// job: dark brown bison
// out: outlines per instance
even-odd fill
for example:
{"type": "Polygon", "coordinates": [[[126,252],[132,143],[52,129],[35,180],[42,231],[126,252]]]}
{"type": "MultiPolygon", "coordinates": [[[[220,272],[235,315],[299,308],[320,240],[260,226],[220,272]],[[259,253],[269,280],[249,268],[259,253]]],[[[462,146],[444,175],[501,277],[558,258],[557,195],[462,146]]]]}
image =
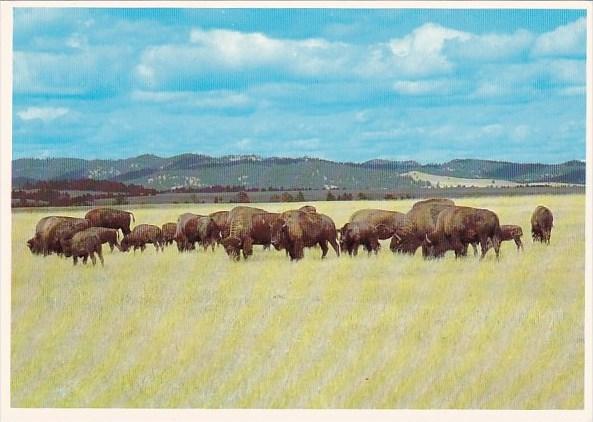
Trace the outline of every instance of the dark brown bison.
{"type": "Polygon", "coordinates": [[[161,230],[163,235],[163,241],[165,245],[171,245],[175,239],[176,230],[177,228],[177,224],[172,222],[167,222],[169,223],[165,223],[161,226],[161,230]]]}
{"type": "MultiPolygon", "coordinates": [[[[422,246],[426,236],[434,230],[438,215],[445,209],[455,205],[453,201],[443,198],[434,198],[416,202],[406,214],[405,224],[392,238],[390,244],[390,248],[393,252],[410,254],[414,254],[418,248],[422,246]]],[[[423,247],[423,254],[426,255],[427,251],[423,247]]]]}
{"type": "Polygon", "coordinates": [[[345,250],[350,256],[357,255],[359,246],[362,245],[367,251],[369,255],[373,252],[377,254],[380,247],[379,239],[376,227],[366,222],[348,222],[339,230],[340,236],[340,249],[343,254],[345,250]]]}
{"type": "Polygon", "coordinates": [[[185,213],[179,216],[174,237],[179,251],[185,251],[194,250],[196,242],[203,246],[205,251],[210,245],[214,249],[216,242],[216,226],[214,221],[211,217],[189,213],[185,213]]]}
{"type": "Polygon", "coordinates": [[[279,217],[279,213],[270,213],[262,209],[250,207],[240,206],[232,209],[229,213],[229,235],[221,240],[221,242],[227,254],[234,260],[239,260],[242,251],[244,259],[246,259],[253,254],[253,245],[261,245],[268,250],[272,242],[272,226],[279,217]]]}
{"type": "Polygon", "coordinates": [[[301,207],[298,209],[304,212],[307,212],[316,213],[317,211],[315,207],[314,206],[306,205],[301,207]]]}
{"type": "Polygon", "coordinates": [[[42,254],[45,256],[51,253],[50,243],[51,239],[50,238],[55,232],[55,227],[62,222],[67,221],[75,221],[79,219],[73,217],[59,216],[49,216],[41,219],[37,223],[34,237],[27,241],[27,245],[32,253],[37,254],[42,254]]]}
{"type": "Polygon", "coordinates": [[[320,246],[322,250],[322,259],[327,255],[329,242],[339,258],[340,251],[337,239],[337,231],[334,223],[332,219],[324,214],[304,212],[299,210],[292,210],[281,213],[272,226],[272,243],[276,249],[284,248],[287,250],[291,260],[301,260],[304,256],[304,247],[312,247],[316,245],[320,246]]]}
{"type": "Polygon", "coordinates": [[[164,252],[164,244],[162,230],[158,226],[147,224],[140,224],[133,229],[131,233],[125,235],[120,244],[120,250],[123,252],[127,252],[133,247],[134,252],[139,248],[142,253],[145,249],[147,243],[153,243],[158,254],[159,248],[164,252]]]}
{"type": "Polygon", "coordinates": [[[214,222],[216,229],[213,235],[216,239],[216,241],[219,245],[223,238],[228,237],[230,231],[230,227],[228,219],[229,211],[218,211],[210,214],[209,215],[214,222]]]}
{"type": "Polygon", "coordinates": [[[86,213],[85,218],[90,221],[91,226],[96,227],[103,227],[115,229],[121,229],[124,235],[130,234],[130,223],[135,220],[133,213],[121,210],[109,208],[95,208],[86,213]]]}
{"type": "Polygon", "coordinates": [[[378,237],[382,240],[391,238],[392,236],[399,235],[402,228],[406,226],[407,222],[405,214],[396,211],[392,211],[376,209],[363,209],[355,212],[350,218],[349,222],[360,222],[372,225],[376,228],[378,237]]]}
{"type": "Polygon", "coordinates": [[[74,265],[78,263],[78,258],[82,258],[85,265],[90,255],[93,265],[96,265],[96,261],[95,254],[97,254],[102,265],[104,265],[104,260],[102,254],[102,243],[97,232],[89,229],[88,229],[75,233],[70,240],[70,245],[69,250],[66,256],[72,256],[74,265]]]}
{"type": "Polygon", "coordinates": [[[498,259],[501,239],[501,231],[498,216],[490,210],[458,206],[453,206],[445,209],[439,214],[433,231],[425,236],[425,246],[428,257],[442,257],[447,250],[454,250],[456,257],[463,256],[467,253],[467,245],[479,242],[481,249],[481,260],[485,255],[488,249],[488,242],[490,241],[498,259]]]}
{"type": "Polygon", "coordinates": [[[546,207],[541,205],[536,207],[531,217],[531,226],[532,238],[534,242],[536,241],[548,244],[550,243],[551,233],[553,225],[553,215],[551,211],[546,207]]]}

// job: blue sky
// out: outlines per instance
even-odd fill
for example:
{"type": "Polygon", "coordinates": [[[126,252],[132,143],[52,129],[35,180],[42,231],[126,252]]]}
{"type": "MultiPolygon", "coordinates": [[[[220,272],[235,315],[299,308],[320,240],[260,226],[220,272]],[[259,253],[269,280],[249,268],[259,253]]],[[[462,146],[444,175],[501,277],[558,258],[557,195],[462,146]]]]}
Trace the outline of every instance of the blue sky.
{"type": "Polygon", "coordinates": [[[254,154],[265,156],[311,156],[342,161],[363,161],[375,158],[440,162],[455,158],[476,158],[553,163],[585,158],[585,10],[413,10],[261,9],[74,9],[17,8],[14,18],[13,157],[123,158],[148,153],[165,156],[188,152],[213,155],[254,154]]]}

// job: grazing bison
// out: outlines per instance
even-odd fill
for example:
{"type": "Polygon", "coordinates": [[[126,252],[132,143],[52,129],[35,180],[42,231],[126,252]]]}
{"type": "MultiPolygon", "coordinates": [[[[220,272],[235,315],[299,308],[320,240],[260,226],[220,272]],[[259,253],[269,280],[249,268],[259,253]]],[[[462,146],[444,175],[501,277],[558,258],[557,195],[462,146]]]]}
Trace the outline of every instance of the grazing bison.
{"type": "MultiPolygon", "coordinates": [[[[390,248],[393,252],[411,254],[415,254],[416,250],[423,245],[426,235],[432,232],[435,227],[438,215],[445,209],[454,206],[454,202],[448,199],[440,198],[434,198],[416,202],[410,210],[406,214],[406,218],[404,226],[392,237],[390,244],[390,248]]],[[[423,256],[428,252],[423,247],[423,256]]]]}
{"type": "Polygon", "coordinates": [[[425,236],[425,247],[427,251],[427,256],[440,257],[448,250],[454,250],[457,257],[466,255],[468,244],[480,242],[481,251],[481,259],[483,259],[488,249],[488,242],[490,241],[498,259],[501,239],[501,231],[498,216],[490,210],[458,206],[453,206],[445,209],[439,214],[433,231],[425,236]]]}
{"type": "Polygon", "coordinates": [[[214,221],[211,217],[189,213],[185,213],[179,216],[174,237],[179,251],[187,251],[195,249],[195,243],[201,244],[205,251],[211,245],[213,250],[216,243],[216,226],[214,221]]]}
{"type": "Polygon", "coordinates": [[[121,210],[108,208],[96,208],[89,211],[84,217],[89,221],[91,226],[96,227],[103,227],[115,229],[121,229],[124,235],[130,234],[130,223],[135,220],[133,213],[121,210]]]}
{"type": "Polygon", "coordinates": [[[316,208],[314,206],[306,205],[301,207],[300,206],[299,210],[304,212],[308,212],[315,213],[317,212],[316,208]]]}
{"type": "Polygon", "coordinates": [[[363,209],[355,212],[350,218],[349,222],[362,222],[373,226],[378,229],[377,232],[379,239],[384,240],[400,234],[401,229],[407,225],[407,217],[402,213],[394,211],[375,209],[363,209]]]}
{"type": "Polygon", "coordinates": [[[102,243],[97,232],[90,229],[87,229],[74,234],[70,241],[70,245],[69,250],[66,255],[68,257],[72,256],[74,265],[77,265],[78,258],[82,258],[85,265],[90,255],[93,265],[96,265],[95,252],[103,266],[104,262],[102,254],[102,243]]]}
{"type": "Polygon", "coordinates": [[[320,246],[322,250],[322,259],[327,255],[329,242],[339,258],[340,253],[339,246],[337,242],[337,231],[333,220],[329,217],[323,214],[305,212],[298,210],[292,210],[281,213],[272,226],[272,243],[276,249],[284,248],[287,250],[291,260],[301,260],[304,256],[304,247],[320,246]]]}
{"type": "Polygon", "coordinates": [[[147,243],[153,243],[158,254],[159,248],[164,252],[164,244],[162,230],[158,226],[147,224],[140,224],[133,229],[132,232],[125,236],[122,240],[120,246],[120,250],[123,252],[128,252],[133,246],[134,253],[139,247],[142,253],[145,249],[147,243]]]}
{"type": "Polygon", "coordinates": [[[228,219],[229,211],[218,211],[213,213],[209,214],[209,216],[214,222],[216,228],[213,234],[216,239],[216,241],[219,245],[223,238],[228,237],[230,231],[230,227],[228,219]]]}
{"type": "Polygon", "coordinates": [[[377,255],[380,245],[376,227],[366,222],[351,222],[346,224],[339,230],[340,236],[340,248],[342,252],[347,251],[350,256],[357,255],[359,246],[363,245],[369,255],[373,252],[377,255]]]}
{"type": "Polygon", "coordinates": [[[253,254],[253,245],[263,245],[265,249],[269,249],[272,242],[272,228],[279,215],[278,213],[270,213],[265,210],[251,207],[240,206],[232,209],[229,213],[228,219],[229,223],[229,235],[223,238],[221,242],[226,252],[232,259],[239,260],[242,251],[244,259],[246,259],[253,254]]]}
{"type": "Polygon", "coordinates": [[[177,224],[172,222],[167,222],[169,223],[165,223],[161,226],[161,230],[163,235],[163,241],[165,245],[171,245],[175,239],[176,230],[177,228],[177,224]]]}
{"type": "Polygon", "coordinates": [[[56,226],[62,222],[67,221],[75,221],[79,219],[73,217],[57,216],[50,216],[42,218],[37,224],[34,237],[27,241],[27,245],[32,253],[37,254],[42,254],[45,256],[51,254],[50,241],[50,237],[54,234],[56,226]]]}
{"type": "Polygon", "coordinates": [[[541,205],[536,207],[531,217],[531,226],[532,238],[534,242],[537,241],[547,244],[550,244],[551,232],[553,225],[553,215],[551,211],[546,207],[541,205]]]}

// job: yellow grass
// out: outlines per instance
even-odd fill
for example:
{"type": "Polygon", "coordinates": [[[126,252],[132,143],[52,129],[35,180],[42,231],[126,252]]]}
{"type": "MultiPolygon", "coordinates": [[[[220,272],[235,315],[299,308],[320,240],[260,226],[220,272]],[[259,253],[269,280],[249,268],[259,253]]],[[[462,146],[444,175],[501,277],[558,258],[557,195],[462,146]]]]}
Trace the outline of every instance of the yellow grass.
{"type": "MultiPolygon", "coordinates": [[[[181,255],[173,246],[158,256],[150,245],[144,254],[105,253],[105,267],[73,266],[70,260],[32,256],[25,245],[38,219],[54,211],[17,212],[13,214],[12,344],[12,407],[378,408],[453,408],[574,409],[583,407],[584,345],[584,195],[533,197],[500,197],[456,200],[460,204],[495,209],[503,223],[522,225],[526,252],[518,254],[512,242],[504,242],[500,263],[490,253],[482,263],[472,257],[457,261],[450,255],[438,262],[424,262],[420,256],[395,256],[385,244],[378,257],[336,258],[332,250],[322,262],[319,249],[309,249],[303,262],[290,263],[282,252],[256,250],[248,262],[231,263],[222,249],[181,255]],[[537,204],[545,204],[555,212],[555,226],[550,247],[530,242],[529,216],[537,204]]],[[[318,210],[332,216],[340,226],[355,209],[374,207],[407,211],[413,201],[373,202],[315,202],[318,210]]],[[[159,224],[173,220],[184,211],[203,213],[231,207],[227,205],[170,206],[133,209],[137,222],[159,224]]],[[[262,205],[269,210],[286,209],[286,204],[262,205]]],[[[80,217],[85,211],[77,209],[66,213],[80,217]]]]}

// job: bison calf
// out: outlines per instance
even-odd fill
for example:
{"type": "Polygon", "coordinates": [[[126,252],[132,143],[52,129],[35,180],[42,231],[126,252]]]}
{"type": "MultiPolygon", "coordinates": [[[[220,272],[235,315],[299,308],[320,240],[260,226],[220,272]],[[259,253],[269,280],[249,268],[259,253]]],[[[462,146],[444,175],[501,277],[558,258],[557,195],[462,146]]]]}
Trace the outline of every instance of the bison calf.
{"type": "Polygon", "coordinates": [[[145,249],[147,243],[153,243],[158,254],[159,248],[164,252],[164,245],[162,231],[158,226],[146,224],[140,224],[133,229],[131,233],[125,236],[121,242],[120,249],[123,252],[127,252],[133,247],[134,252],[139,248],[142,253],[145,249]]]}
{"type": "Polygon", "coordinates": [[[373,252],[377,254],[380,247],[378,231],[376,227],[365,222],[351,222],[346,224],[339,230],[340,236],[340,249],[347,252],[350,256],[357,255],[359,246],[363,245],[369,255],[373,252]]]}
{"type": "Polygon", "coordinates": [[[72,256],[73,260],[73,265],[77,265],[78,258],[82,258],[85,265],[90,255],[93,265],[96,265],[95,252],[103,266],[104,262],[102,254],[102,244],[101,240],[96,232],[88,229],[75,233],[70,241],[70,247],[65,256],[72,256]]]}
{"type": "Polygon", "coordinates": [[[175,239],[176,230],[177,228],[177,224],[172,222],[170,222],[162,225],[161,230],[162,232],[164,245],[171,245],[175,239]]]}

